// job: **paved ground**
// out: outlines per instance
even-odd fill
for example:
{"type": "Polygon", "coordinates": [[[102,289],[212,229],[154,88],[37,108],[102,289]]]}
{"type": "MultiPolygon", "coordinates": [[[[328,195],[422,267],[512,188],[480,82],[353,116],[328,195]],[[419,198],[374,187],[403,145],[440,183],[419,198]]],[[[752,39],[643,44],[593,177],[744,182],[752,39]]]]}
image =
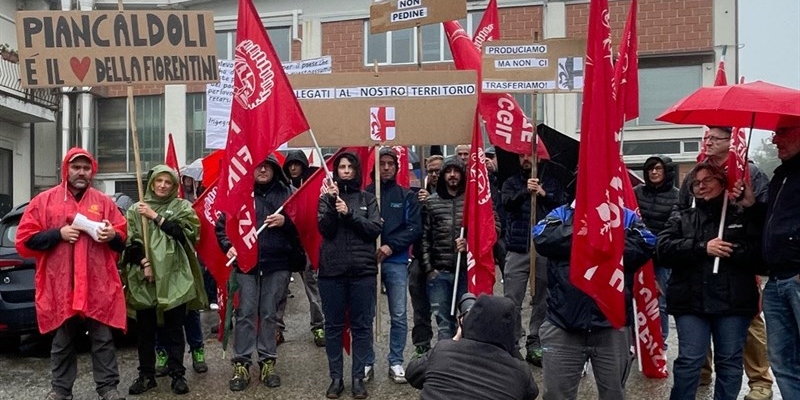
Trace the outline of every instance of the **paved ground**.
{"type": "MultiPolygon", "coordinates": [[[[204,330],[207,334],[206,355],[210,370],[207,374],[186,373],[191,392],[184,396],[175,396],[169,389],[170,378],[158,378],[158,387],[144,395],[127,398],[154,399],[200,399],[204,400],[225,398],[238,399],[324,399],[324,392],[329,382],[324,349],[314,346],[308,327],[308,307],[301,284],[298,278],[291,286],[292,292],[300,295],[290,299],[287,319],[288,329],[285,343],[279,347],[279,359],[277,370],[281,376],[283,385],[279,388],[271,389],[253,382],[246,391],[234,394],[228,390],[228,381],[232,371],[229,363],[230,353],[224,358],[221,346],[212,336],[209,329],[216,322],[216,314],[209,312],[203,313],[204,330]]],[[[0,399],[42,399],[49,390],[49,345],[43,340],[30,337],[25,340],[21,349],[3,351],[0,355],[0,399]]],[[[387,366],[378,364],[375,381],[368,384],[370,398],[383,400],[412,399],[418,398],[418,391],[408,385],[393,384],[387,377],[387,366]]],[[[672,379],[649,380],[634,370],[627,384],[628,399],[667,399],[672,379]]],[[[79,356],[79,375],[74,389],[75,400],[96,399],[91,372],[89,355],[85,352],[79,356]]],[[[136,368],[137,364],[135,347],[128,345],[118,349],[122,378],[119,390],[124,393],[137,375],[136,368]]],[[[382,336],[375,344],[378,360],[384,360],[388,350],[388,316],[384,299],[381,309],[382,336]]],[[[597,399],[593,375],[587,374],[581,385],[579,399],[597,399]]],[[[676,337],[670,335],[670,366],[676,355],[676,337]]],[[[712,399],[712,392],[708,387],[700,389],[697,399],[712,399]]],[[[537,384],[541,382],[541,369],[533,367],[533,371],[537,384]]],[[[740,399],[748,393],[745,376],[740,399]]],[[[527,318],[531,310],[527,306],[523,314],[527,318]]],[[[346,357],[345,371],[349,371],[349,358],[346,357]]],[[[407,347],[407,361],[413,349],[407,347]]],[[[343,398],[349,398],[349,385],[343,398]]],[[[781,399],[775,385],[776,399],[781,399]]],[[[192,364],[187,354],[187,367],[192,364]]],[[[502,291],[498,284],[497,290],[502,291]]]]}

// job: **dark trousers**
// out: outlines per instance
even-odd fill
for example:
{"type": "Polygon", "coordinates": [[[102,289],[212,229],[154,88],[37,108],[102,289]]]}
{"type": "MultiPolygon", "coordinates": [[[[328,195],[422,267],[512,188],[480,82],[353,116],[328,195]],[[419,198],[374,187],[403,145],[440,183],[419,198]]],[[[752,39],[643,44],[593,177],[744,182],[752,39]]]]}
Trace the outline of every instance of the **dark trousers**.
{"type": "Polygon", "coordinates": [[[413,346],[430,347],[433,336],[431,318],[432,318],[430,302],[427,292],[427,277],[418,259],[414,259],[409,266],[408,288],[413,312],[413,326],[411,335],[413,346]]]}
{"type": "MultiPolygon", "coordinates": [[[[199,311],[195,310],[187,311],[183,326],[185,334],[186,342],[189,346],[189,350],[190,352],[204,347],[203,337],[199,311]]],[[[157,329],[156,346],[156,350],[165,350],[164,346],[161,343],[160,337],[161,339],[165,334],[162,327],[157,329]]]]}
{"type": "Polygon", "coordinates": [[[343,344],[342,340],[345,324],[346,315],[349,309],[349,316],[352,339],[352,368],[351,375],[353,380],[364,378],[365,368],[368,362],[368,358],[374,354],[372,325],[375,314],[377,277],[373,276],[320,278],[319,285],[325,319],[325,329],[326,349],[329,365],[329,374],[332,379],[343,379],[343,344]]]}
{"type": "MultiPolygon", "coordinates": [[[[187,306],[183,304],[172,309],[163,312],[164,324],[162,330],[163,335],[159,338],[168,356],[167,367],[170,376],[185,375],[185,368],[183,364],[183,353],[185,346],[183,327],[187,306]]],[[[155,308],[136,311],[138,330],[138,351],[139,365],[138,369],[141,376],[151,378],[155,376],[155,367],[156,359],[155,348],[157,325],[157,313],[155,308]]]]}
{"type": "MultiPolygon", "coordinates": [[[[72,394],[72,390],[77,374],[77,355],[75,347],[76,337],[82,333],[83,324],[81,318],[76,316],[65,321],[55,332],[51,347],[51,370],[52,376],[51,385],[53,390],[64,397],[72,394]]],[[[91,341],[92,371],[96,386],[96,391],[102,395],[108,391],[116,388],[119,382],[119,374],[115,347],[111,327],[92,319],[85,319],[85,327],[88,331],[91,341]]]]}

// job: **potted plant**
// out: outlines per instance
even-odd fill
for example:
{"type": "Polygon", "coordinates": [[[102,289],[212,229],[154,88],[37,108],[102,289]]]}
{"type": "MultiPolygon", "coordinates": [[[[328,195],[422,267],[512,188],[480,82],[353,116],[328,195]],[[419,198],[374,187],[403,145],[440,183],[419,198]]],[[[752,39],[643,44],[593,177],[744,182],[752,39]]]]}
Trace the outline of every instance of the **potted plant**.
{"type": "Polygon", "coordinates": [[[0,44],[0,55],[3,59],[14,63],[18,63],[19,56],[18,51],[12,48],[9,44],[5,43],[6,44],[0,44]]]}

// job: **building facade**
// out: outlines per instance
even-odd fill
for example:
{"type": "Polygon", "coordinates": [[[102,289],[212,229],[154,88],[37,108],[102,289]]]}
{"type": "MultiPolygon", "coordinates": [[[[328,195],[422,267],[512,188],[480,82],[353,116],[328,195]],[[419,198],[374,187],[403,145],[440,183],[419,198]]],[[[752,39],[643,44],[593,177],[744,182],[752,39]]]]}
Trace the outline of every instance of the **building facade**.
{"type": "MultiPolygon", "coordinates": [[[[653,119],[663,110],[698,87],[713,85],[716,66],[725,47],[728,80],[732,82],[737,75],[737,19],[736,0],[640,0],[638,17],[641,117],[628,123],[624,131],[624,155],[628,165],[639,166],[651,154],[664,154],[685,165],[682,172],[693,162],[699,150],[703,128],[659,123],[653,119]]],[[[422,70],[453,70],[452,57],[441,25],[424,26],[420,30],[408,29],[373,35],[369,33],[369,0],[253,0],[281,60],[288,61],[331,55],[334,72],[366,72],[378,67],[381,72],[417,70],[420,53],[422,70]]],[[[15,125],[13,136],[5,131],[7,117],[0,113],[0,171],[5,171],[2,164],[4,151],[11,151],[14,169],[30,176],[30,182],[13,180],[13,200],[19,203],[47,184],[55,183],[60,156],[69,147],[76,145],[90,149],[98,157],[100,187],[108,193],[123,192],[135,194],[135,173],[127,112],[126,86],[115,87],[71,88],[60,96],[61,113],[49,121],[31,121],[15,125]]],[[[209,152],[205,147],[205,85],[142,85],[134,87],[137,132],[144,171],[163,161],[168,133],[172,133],[180,162],[185,165],[209,152]]],[[[560,38],[582,38],[586,37],[589,6],[588,0],[547,0],[541,1],[499,0],[501,34],[504,39],[560,38]]],[[[214,14],[218,59],[233,58],[238,0],[124,0],[125,7],[132,9],[180,9],[211,10],[214,14]]],[[[562,132],[579,137],[581,94],[549,94],[538,96],[537,119],[562,132]]],[[[118,0],[16,1],[18,7],[29,9],[117,9],[118,0]]],[[[623,29],[630,4],[629,0],[610,0],[610,20],[615,48],[623,29]]],[[[467,32],[473,33],[489,0],[468,1],[468,17],[460,22],[467,32]]],[[[13,30],[5,26],[13,21],[13,11],[0,8],[0,42],[16,43],[13,30]]],[[[518,101],[531,113],[533,106],[530,96],[519,96],[518,101]]],[[[6,190],[0,175],[0,193],[6,190]]]]}

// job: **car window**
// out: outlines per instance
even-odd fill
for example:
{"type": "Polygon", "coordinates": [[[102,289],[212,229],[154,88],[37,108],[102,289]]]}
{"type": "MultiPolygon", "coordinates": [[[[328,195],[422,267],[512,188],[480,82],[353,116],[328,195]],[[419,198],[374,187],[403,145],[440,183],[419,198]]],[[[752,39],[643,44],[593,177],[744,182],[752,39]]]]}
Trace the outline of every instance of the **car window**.
{"type": "Polygon", "coordinates": [[[8,247],[13,248],[15,245],[15,239],[18,226],[18,220],[14,220],[12,221],[0,223],[0,247],[8,247]]]}

